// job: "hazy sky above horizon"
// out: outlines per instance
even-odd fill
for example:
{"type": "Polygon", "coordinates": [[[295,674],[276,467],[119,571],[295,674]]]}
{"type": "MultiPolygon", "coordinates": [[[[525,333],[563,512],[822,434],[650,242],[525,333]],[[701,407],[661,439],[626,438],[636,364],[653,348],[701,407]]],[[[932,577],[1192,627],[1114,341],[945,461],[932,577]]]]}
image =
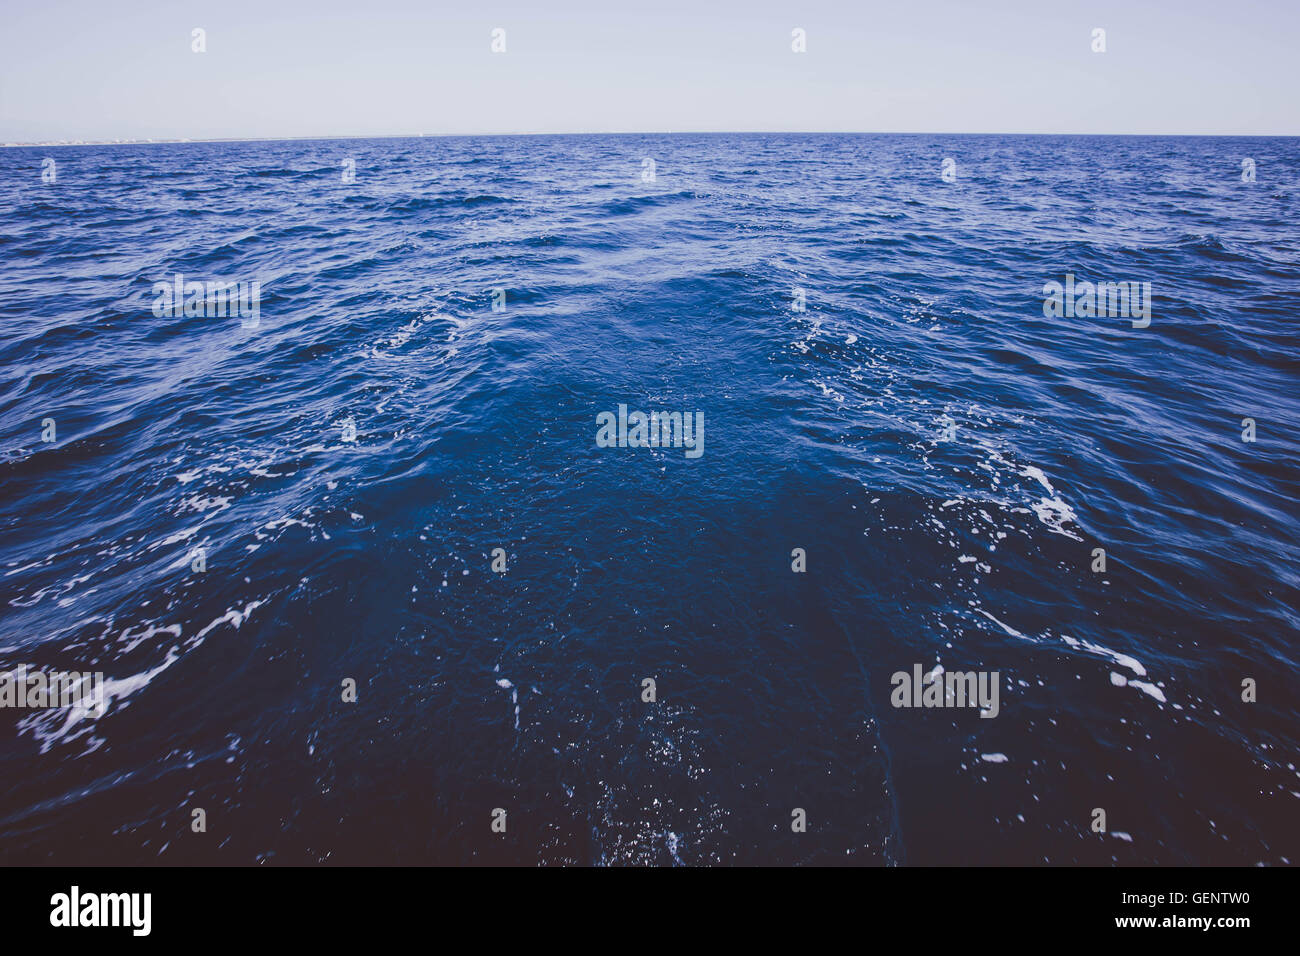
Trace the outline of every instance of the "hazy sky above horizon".
{"type": "Polygon", "coordinates": [[[1137,0],[935,0],[774,2],[770,0],[663,0],[642,4],[589,0],[366,0],[220,0],[135,0],[118,10],[100,0],[50,0],[7,8],[0,36],[0,141],[642,131],[862,131],[1295,135],[1300,132],[1300,0],[1159,0],[1139,6],[1137,0]],[[191,52],[191,30],[206,30],[206,53],[191,52]],[[806,30],[807,53],[791,52],[793,29],[806,30]],[[506,53],[491,52],[492,29],[505,29],[506,53]],[[1092,31],[1106,30],[1106,53],[1092,52],[1092,31]]]}

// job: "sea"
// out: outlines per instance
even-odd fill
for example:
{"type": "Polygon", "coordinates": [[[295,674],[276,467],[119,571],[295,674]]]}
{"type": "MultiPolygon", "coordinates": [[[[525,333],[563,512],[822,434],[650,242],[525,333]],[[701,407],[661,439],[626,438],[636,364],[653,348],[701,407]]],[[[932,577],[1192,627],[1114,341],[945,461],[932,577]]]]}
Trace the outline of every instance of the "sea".
{"type": "Polygon", "coordinates": [[[640,134],[358,139],[21,147],[0,150],[0,672],[0,864],[1284,866],[1300,860],[1300,467],[1300,139],[980,135],[640,134]],[[28,700],[33,673],[93,673],[97,703],[28,700]]]}

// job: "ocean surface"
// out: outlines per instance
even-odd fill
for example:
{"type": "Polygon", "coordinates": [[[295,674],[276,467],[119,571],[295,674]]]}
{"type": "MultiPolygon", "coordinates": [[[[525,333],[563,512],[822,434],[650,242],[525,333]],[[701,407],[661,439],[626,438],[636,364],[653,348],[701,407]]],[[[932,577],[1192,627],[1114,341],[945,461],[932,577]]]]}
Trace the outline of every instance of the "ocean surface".
{"type": "Polygon", "coordinates": [[[0,668],[103,672],[106,708],[0,708],[0,863],[287,863],[1284,865],[1300,860],[1300,578],[1300,139],[757,134],[447,138],[12,148],[0,151],[0,668]],[[703,451],[597,445],[597,417],[620,409],[703,414],[703,451]],[[997,672],[998,710],[894,707],[894,673],[997,672]],[[1045,283],[1150,282],[1151,318],[1044,314],[1045,283]],[[258,321],[154,308],[177,273],[187,281],[260,283],[258,321]]]}

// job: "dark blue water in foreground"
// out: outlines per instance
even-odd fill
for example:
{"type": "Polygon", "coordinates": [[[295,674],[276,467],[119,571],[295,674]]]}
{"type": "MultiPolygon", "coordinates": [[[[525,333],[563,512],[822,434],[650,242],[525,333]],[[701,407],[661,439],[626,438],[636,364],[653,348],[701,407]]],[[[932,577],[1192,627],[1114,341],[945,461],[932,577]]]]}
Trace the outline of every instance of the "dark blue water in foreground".
{"type": "Polygon", "coordinates": [[[6,149],[0,162],[0,667],[104,671],[107,712],[0,710],[0,862],[250,862],[1286,864],[1300,857],[1299,578],[1300,140],[1261,139],[729,135],[379,140],[6,149]],[[891,675],[915,666],[1000,672],[1000,711],[892,708],[891,675]],[[596,447],[596,415],[618,407],[704,413],[704,451],[596,447]],[[1043,283],[1080,280],[1151,282],[1151,326],[1113,317],[1044,318],[1043,283]],[[262,284],[258,328],[228,317],[154,315],[154,284],[174,277],[262,284]],[[56,158],[57,183],[41,183],[43,157],[56,158]],[[807,573],[792,573],[792,548],[807,549],[807,573]],[[490,831],[493,808],[507,810],[507,833],[490,831]],[[807,810],[808,832],[791,832],[793,808],[807,810]],[[1106,810],[1108,833],[1090,831],[1094,807],[1106,810]],[[509,554],[504,576],[489,568],[496,547],[509,554]],[[957,160],[957,182],[940,179],[943,158],[957,160]],[[207,833],[191,832],[193,809],[206,810],[207,833]],[[340,700],[344,679],[358,682],[358,702],[340,700]]]}

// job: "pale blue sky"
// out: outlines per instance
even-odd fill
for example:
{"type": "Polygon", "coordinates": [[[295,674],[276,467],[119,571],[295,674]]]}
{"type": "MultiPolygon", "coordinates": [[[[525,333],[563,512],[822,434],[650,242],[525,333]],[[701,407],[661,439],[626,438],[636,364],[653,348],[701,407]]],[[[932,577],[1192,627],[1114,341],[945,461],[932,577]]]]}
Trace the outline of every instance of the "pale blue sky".
{"type": "Polygon", "coordinates": [[[872,131],[1297,135],[1300,122],[1300,0],[895,0],[886,4],[872,0],[656,0],[644,3],[588,0],[214,0],[42,1],[6,4],[0,35],[0,141],[80,139],[652,131],[872,131]],[[193,27],[207,29],[207,53],[190,52],[193,27]],[[808,53],[791,52],[791,29],[807,30],[808,53]],[[507,53],[490,52],[492,28],[506,29],[507,53]],[[1094,27],[1107,30],[1107,53],[1090,50],[1094,27]]]}

